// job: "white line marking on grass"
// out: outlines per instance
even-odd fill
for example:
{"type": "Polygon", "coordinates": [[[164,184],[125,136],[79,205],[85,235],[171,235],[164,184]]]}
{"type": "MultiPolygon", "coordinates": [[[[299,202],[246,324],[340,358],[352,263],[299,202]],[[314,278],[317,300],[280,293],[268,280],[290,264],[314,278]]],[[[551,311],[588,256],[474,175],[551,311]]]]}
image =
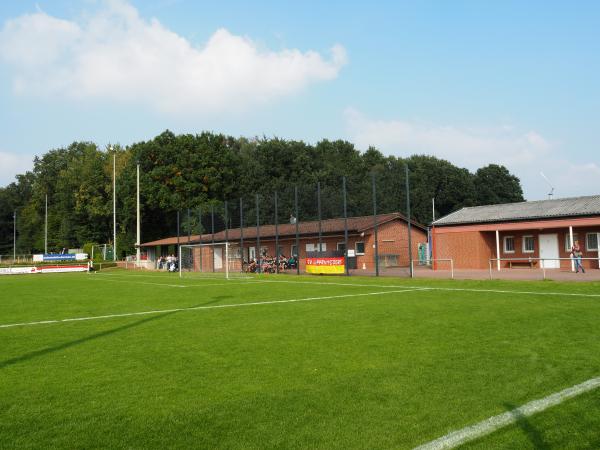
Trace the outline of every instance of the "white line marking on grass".
{"type": "Polygon", "coordinates": [[[0,325],[0,328],[8,328],[46,324],[51,324],[95,320],[124,317],[188,311],[229,308],[267,305],[324,300],[330,300],[366,296],[384,295],[394,293],[400,293],[418,291],[422,289],[402,289],[394,291],[384,291],[367,293],[351,294],[306,298],[252,302],[237,304],[230,304],[190,307],[188,308],[177,308],[161,310],[152,310],[137,312],[113,314],[97,316],[83,317],[41,321],[21,323],[5,324],[0,325]]]}
{"type": "Polygon", "coordinates": [[[453,288],[431,287],[427,287],[423,289],[432,290],[457,291],[475,292],[490,293],[503,293],[518,294],[550,296],[565,296],[588,297],[600,297],[600,294],[573,293],[567,292],[554,292],[532,291],[525,291],[503,290],[483,289],[461,288],[453,288]]]}
{"type": "Polygon", "coordinates": [[[408,289],[434,290],[451,291],[479,292],[486,293],[502,293],[517,294],[532,295],[561,296],[592,297],[600,297],[600,294],[575,293],[569,292],[555,292],[533,291],[520,291],[510,290],[488,289],[464,288],[430,287],[432,286],[390,285],[364,284],[344,283],[329,282],[285,280],[261,280],[266,283],[290,283],[309,284],[326,285],[349,286],[383,288],[397,288],[404,287],[408,289]]]}
{"type": "MultiPolygon", "coordinates": [[[[91,276],[90,280],[109,282],[116,282],[134,284],[141,284],[162,286],[173,287],[180,287],[184,288],[195,287],[218,286],[228,286],[238,284],[246,284],[250,283],[246,281],[242,282],[237,282],[213,283],[191,284],[177,284],[155,283],[140,281],[132,280],[128,280],[124,278],[119,278],[117,279],[114,277],[103,279],[105,277],[99,277],[91,276]]],[[[263,283],[261,281],[256,281],[255,284],[263,283]]]]}
{"type": "Polygon", "coordinates": [[[96,278],[95,276],[91,275],[89,279],[97,281],[105,281],[118,282],[132,284],[138,284],[158,286],[172,287],[181,288],[185,288],[189,286],[184,285],[180,285],[160,283],[145,282],[141,281],[129,280],[115,279],[113,278],[105,280],[101,278],[96,278]]]}
{"type": "MultiPolygon", "coordinates": [[[[221,280],[226,280],[225,275],[221,276],[189,276],[179,277],[178,272],[176,275],[163,272],[159,272],[148,274],[133,274],[121,271],[114,274],[105,273],[101,272],[95,272],[97,275],[109,277],[119,277],[123,278],[136,277],[151,278],[155,279],[160,278],[174,278],[190,280],[202,280],[206,279],[210,280],[214,279],[221,280]]],[[[254,280],[255,278],[251,276],[232,276],[229,280],[249,280],[254,280]]]]}
{"type": "Polygon", "coordinates": [[[454,448],[465,443],[487,435],[501,428],[517,422],[521,418],[531,416],[579,395],[591,391],[600,387],[600,377],[597,377],[550,395],[541,399],[535,400],[505,413],[494,416],[478,423],[450,433],[435,440],[417,447],[413,450],[438,450],[454,448]]]}

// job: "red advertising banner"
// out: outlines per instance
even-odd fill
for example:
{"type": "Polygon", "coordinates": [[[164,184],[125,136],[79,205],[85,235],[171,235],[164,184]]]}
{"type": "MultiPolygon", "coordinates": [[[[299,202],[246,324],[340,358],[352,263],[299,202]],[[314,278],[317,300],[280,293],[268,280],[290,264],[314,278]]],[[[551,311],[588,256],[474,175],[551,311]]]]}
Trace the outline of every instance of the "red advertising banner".
{"type": "Polygon", "coordinates": [[[345,257],[318,257],[316,258],[306,258],[306,273],[323,274],[345,274],[345,257]]]}

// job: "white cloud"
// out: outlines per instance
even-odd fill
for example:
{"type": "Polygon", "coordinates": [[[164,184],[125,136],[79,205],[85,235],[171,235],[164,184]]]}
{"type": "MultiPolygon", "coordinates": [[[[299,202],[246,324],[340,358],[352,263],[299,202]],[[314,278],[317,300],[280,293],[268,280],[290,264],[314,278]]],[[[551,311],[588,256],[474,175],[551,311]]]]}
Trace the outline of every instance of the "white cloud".
{"type": "Polygon", "coordinates": [[[545,198],[550,188],[541,176],[540,171],[544,172],[555,188],[555,195],[559,197],[598,194],[598,181],[600,177],[600,166],[594,162],[579,162],[566,158],[567,154],[558,142],[552,142],[535,131],[519,131],[518,126],[502,125],[485,129],[474,129],[462,128],[450,125],[440,125],[404,120],[387,120],[373,119],[352,108],[347,108],[344,113],[349,139],[362,149],[373,146],[385,153],[400,156],[408,156],[414,154],[427,154],[448,160],[454,164],[473,170],[492,163],[505,165],[509,170],[520,178],[526,197],[531,200],[545,198]]]}
{"type": "Polygon", "coordinates": [[[548,153],[552,145],[536,131],[519,132],[510,126],[502,125],[492,129],[466,129],[448,125],[435,125],[413,121],[399,120],[386,120],[370,119],[351,107],[344,112],[350,137],[359,147],[364,148],[372,145],[387,153],[402,156],[413,154],[429,154],[449,160],[456,164],[472,169],[494,162],[507,165],[525,165],[548,153]]]}
{"type": "Polygon", "coordinates": [[[27,171],[33,169],[33,157],[21,155],[9,152],[0,151],[0,187],[8,184],[15,180],[15,174],[23,174],[27,171]]]}
{"type": "MultiPolygon", "coordinates": [[[[600,166],[594,162],[585,163],[570,161],[557,154],[545,160],[539,162],[540,167],[544,167],[543,172],[549,179],[552,185],[555,189],[555,197],[565,197],[583,195],[595,195],[600,194],[599,184],[600,176],[600,166]]],[[[550,191],[550,187],[545,183],[536,167],[524,168],[523,184],[525,189],[530,192],[540,192],[535,198],[545,198],[545,195],[550,191]]]]}
{"type": "Polygon", "coordinates": [[[83,100],[92,99],[142,103],[162,111],[173,112],[202,111],[206,113],[244,109],[296,93],[312,83],[335,79],[347,60],[344,48],[338,44],[332,47],[329,60],[316,51],[303,52],[297,49],[274,51],[262,47],[248,37],[235,35],[224,29],[216,30],[204,46],[198,47],[164,26],[157,19],[145,20],[132,5],[122,0],[105,0],[101,9],[76,21],[64,20],[39,11],[7,21],[0,33],[0,57],[13,68],[15,92],[27,95],[51,95],[83,100]]]}

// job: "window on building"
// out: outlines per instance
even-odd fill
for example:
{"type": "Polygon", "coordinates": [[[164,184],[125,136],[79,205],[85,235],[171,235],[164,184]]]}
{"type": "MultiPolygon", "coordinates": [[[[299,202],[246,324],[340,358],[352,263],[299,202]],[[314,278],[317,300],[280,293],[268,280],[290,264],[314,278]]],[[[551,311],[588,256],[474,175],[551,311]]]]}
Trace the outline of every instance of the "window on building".
{"type": "MultiPolygon", "coordinates": [[[[566,233],[565,238],[565,250],[566,252],[570,252],[573,245],[573,244],[570,240],[570,234],[568,233],[566,233]]],[[[573,233],[573,242],[578,241],[578,233],[573,233]]]]}
{"type": "Polygon", "coordinates": [[[256,248],[254,247],[249,247],[249,260],[256,259],[256,248]]]}
{"type": "Polygon", "coordinates": [[[298,257],[298,250],[296,246],[297,245],[291,245],[291,255],[294,256],[298,257]]]}
{"type": "Polygon", "coordinates": [[[533,253],[535,249],[535,240],[534,236],[523,236],[523,238],[522,249],[523,253],[533,253]]]}
{"type": "Polygon", "coordinates": [[[504,253],[514,253],[515,251],[515,245],[514,236],[506,236],[503,238],[504,246],[504,253]]]}
{"type": "Polygon", "coordinates": [[[586,250],[594,252],[598,251],[598,233],[587,233],[586,236],[586,250]]]}
{"type": "MultiPolygon", "coordinates": [[[[314,252],[319,251],[319,243],[318,242],[314,244],[306,244],[306,251],[309,252],[314,252]]],[[[321,243],[321,249],[320,251],[326,251],[327,245],[326,247],[326,243],[321,243]]]]}
{"type": "Polygon", "coordinates": [[[357,255],[364,255],[365,251],[365,243],[363,242],[356,242],[355,245],[355,251],[357,255]]]}
{"type": "Polygon", "coordinates": [[[337,245],[337,250],[340,251],[344,251],[345,249],[345,243],[343,242],[338,242],[337,245]]]}

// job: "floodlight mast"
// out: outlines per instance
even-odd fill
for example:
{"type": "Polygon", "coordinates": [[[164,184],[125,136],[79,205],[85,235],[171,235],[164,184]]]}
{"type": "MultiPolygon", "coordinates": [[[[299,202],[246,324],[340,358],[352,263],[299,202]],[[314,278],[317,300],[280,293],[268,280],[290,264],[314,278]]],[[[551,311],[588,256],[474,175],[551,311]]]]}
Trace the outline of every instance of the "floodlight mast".
{"type": "Polygon", "coordinates": [[[548,199],[552,200],[554,193],[554,189],[555,189],[549,180],[545,175],[544,173],[540,171],[540,174],[542,177],[544,179],[551,189],[549,193],[548,194],[548,199]]]}

